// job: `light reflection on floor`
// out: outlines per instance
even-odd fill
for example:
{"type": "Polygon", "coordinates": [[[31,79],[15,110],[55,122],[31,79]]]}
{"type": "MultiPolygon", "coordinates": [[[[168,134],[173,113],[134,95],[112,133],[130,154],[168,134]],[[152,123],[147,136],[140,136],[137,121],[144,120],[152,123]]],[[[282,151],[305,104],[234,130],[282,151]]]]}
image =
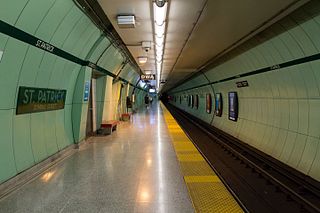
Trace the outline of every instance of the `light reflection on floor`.
{"type": "Polygon", "coordinates": [[[194,211],[184,182],[179,170],[179,166],[166,127],[162,113],[158,103],[154,102],[149,110],[144,109],[133,115],[132,121],[122,123],[111,136],[90,138],[90,143],[75,154],[6,198],[0,201],[0,212],[149,212],[181,212],[186,213],[194,211]]]}

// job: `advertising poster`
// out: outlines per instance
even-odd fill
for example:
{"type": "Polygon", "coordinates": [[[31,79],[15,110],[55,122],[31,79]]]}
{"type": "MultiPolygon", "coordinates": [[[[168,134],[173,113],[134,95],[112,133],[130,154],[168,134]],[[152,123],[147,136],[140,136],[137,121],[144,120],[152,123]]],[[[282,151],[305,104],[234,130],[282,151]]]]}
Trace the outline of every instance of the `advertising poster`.
{"type": "Polygon", "coordinates": [[[199,96],[197,95],[195,95],[195,101],[194,99],[195,103],[195,108],[198,109],[199,105],[199,96]]]}
{"type": "Polygon", "coordinates": [[[222,115],[222,94],[220,93],[216,93],[215,100],[215,115],[221,117],[222,115]]]}
{"type": "Polygon", "coordinates": [[[206,94],[206,111],[209,115],[211,112],[212,102],[211,95],[212,94],[206,94]]]}
{"type": "Polygon", "coordinates": [[[191,103],[190,104],[192,109],[194,106],[194,95],[190,95],[190,101],[191,103]]]}
{"type": "Polygon", "coordinates": [[[237,93],[235,92],[230,92],[228,93],[229,109],[229,120],[236,121],[237,121],[238,115],[238,100],[237,93]]]}

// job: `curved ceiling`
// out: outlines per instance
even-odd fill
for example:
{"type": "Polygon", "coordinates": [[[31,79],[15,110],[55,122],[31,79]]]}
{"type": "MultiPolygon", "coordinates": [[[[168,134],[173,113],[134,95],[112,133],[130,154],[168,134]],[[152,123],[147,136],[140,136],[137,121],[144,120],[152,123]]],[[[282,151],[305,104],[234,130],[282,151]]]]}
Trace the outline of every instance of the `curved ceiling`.
{"type": "MultiPolygon", "coordinates": [[[[213,61],[225,53],[269,26],[299,7],[309,0],[244,0],[240,1],[232,0],[169,0],[169,7],[167,19],[168,24],[167,27],[163,67],[161,75],[161,80],[166,80],[166,84],[161,84],[160,89],[165,90],[172,88],[179,82],[206,67],[213,61]]],[[[148,56],[148,63],[139,66],[147,73],[156,74],[155,59],[153,48],[147,53],[141,48],[141,41],[153,41],[153,25],[152,0],[141,0],[137,1],[129,0],[97,0],[107,15],[113,25],[136,60],[140,56],[148,56]],[[121,14],[131,14],[135,16],[137,23],[135,28],[124,29],[118,27],[116,17],[121,14]]]]}

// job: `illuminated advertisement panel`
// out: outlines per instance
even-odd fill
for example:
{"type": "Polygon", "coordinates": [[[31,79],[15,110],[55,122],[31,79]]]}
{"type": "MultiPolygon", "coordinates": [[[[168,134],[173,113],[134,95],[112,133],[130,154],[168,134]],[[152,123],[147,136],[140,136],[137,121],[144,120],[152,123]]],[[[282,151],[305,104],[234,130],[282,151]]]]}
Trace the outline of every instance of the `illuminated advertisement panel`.
{"type": "Polygon", "coordinates": [[[221,93],[216,93],[215,98],[215,115],[221,117],[222,115],[222,97],[221,93]]]}
{"type": "Polygon", "coordinates": [[[191,108],[195,107],[194,106],[194,95],[192,95],[190,96],[191,100],[191,108]]]}
{"type": "Polygon", "coordinates": [[[236,121],[237,121],[238,115],[238,100],[237,93],[235,92],[230,92],[228,93],[229,109],[229,120],[236,121]]]}
{"type": "Polygon", "coordinates": [[[199,97],[197,94],[195,97],[194,103],[195,101],[195,108],[198,109],[199,105],[199,97]]]}
{"type": "Polygon", "coordinates": [[[211,95],[212,94],[206,94],[206,111],[209,115],[211,112],[212,102],[211,95]]]}

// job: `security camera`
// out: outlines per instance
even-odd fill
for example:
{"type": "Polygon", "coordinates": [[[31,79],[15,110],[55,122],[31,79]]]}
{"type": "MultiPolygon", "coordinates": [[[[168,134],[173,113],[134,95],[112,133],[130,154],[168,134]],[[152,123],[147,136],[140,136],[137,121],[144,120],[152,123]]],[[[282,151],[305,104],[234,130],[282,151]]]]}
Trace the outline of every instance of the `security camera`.
{"type": "Polygon", "coordinates": [[[149,51],[151,48],[151,42],[149,41],[143,41],[142,44],[142,48],[145,52],[149,52],[149,51]]]}
{"type": "Polygon", "coordinates": [[[146,52],[150,52],[148,51],[152,48],[146,47],[142,49],[146,50],[144,51],[146,52]]]}

